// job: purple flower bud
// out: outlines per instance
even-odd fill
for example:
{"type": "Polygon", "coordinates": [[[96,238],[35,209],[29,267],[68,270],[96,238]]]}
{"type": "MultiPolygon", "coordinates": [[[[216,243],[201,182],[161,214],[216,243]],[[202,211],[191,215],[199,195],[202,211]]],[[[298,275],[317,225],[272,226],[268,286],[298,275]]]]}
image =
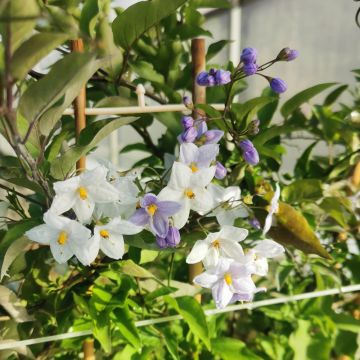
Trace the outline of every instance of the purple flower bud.
{"type": "Polygon", "coordinates": [[[257,50],[249,47],[250,48],[244,48],[241,55],[240,60],[246,64],[253,63],[255,63],[257,58],[257,50]]]}
{"type": "Polygon", "coordinates": [[[198,85],[203,86],[212,86],[216,85],[216,83],[214,75],[211,73],[213,69],[211,69],[209,73],[205,71],[199,73],[196,80],[198,85]]]}
{"type": "Polygon", "coordinates": [[[190,116],[183,116],[181,121],[182,123],[182,127],[183,125],[184,129],[187,129],[193,127],[194,123],[194,119],[190,116]]]}
{"type": "Polygon", "coordinates": [[[175,247],[179,244],[181,239],[179,230],[175,227],[170,225],[169,228],[168,232],[165,238],[157,236],[156,237],[156,241],[158,246],[162,249],[170,247],[175,247]]]}
{"type": "Polygon", "coordinates": [[[197,137],[197,131],[194,127],[190,127],[183,132],[180,137],[182,142],[190,143],[194,142],[197,137]]]}
{"type": "Polygon", "coordinates": [[[253,75],[257,72],[258,66],[257,64],[253,63],[245,63],[243,67],[243,70],[245,74],[249,76],[253,75]]]}
{"type": "Polygon", "coordinates": [[[261,228],[261,225],[258,219],[254,217],[254,218],[249,219],[249,224],[254,228],[258,230],[262,229],[261,228]]]}
{"type": "Polygon", "coordinates": [[[274,92],[275,91],[277,93],[282,93],[286,91],[287,90],[287,86],[285,82],[282,79],[278,78],[271,78],[270,82],[270,86],[274,92]]]}
{"type": "Polygon", "coordinates": [[[244,140],[240,141],[239,146],[241,148],[243,157],[246,162],[251,165],[257,165],[259,161],[259,155],[256,149],[250,140],[244,140]]]}
{"type": "Polygon", "coordinates": [[[277,60],[282,61],[291,61],[295,59],[299,56],[299,52],[298,51],[294,49],[290,49],[288,46],[280,51],[277,57],[277,60]]]}
{"type": "Polygon", "coordinates": [[[227,169],[218,161],[216,163],[216,167],[215,178],[220,180],[224,178],[225,177],[227,173],[227,169]]]}
{"type": "Polygon", "coordinates": [[[215,78],[216,85],[224,85],[230,82],[231,82],[231,73],[232,72],[220,69],[216,71],[215,78]]]}
{"type": "Polygon", "coordinates": [[[214,144],[218,143],[223,136],[224,134],[224,132],[220,130],[215,129],[213,130],[209,130],[204,133],[206,139],[205,144],[214,144]]]}
{"type": "Polygon", "coordinates": [[[259,130],[260,120],[256,119],[254,120],[252,120],[248,126],[247,131],[248,134],[251,135],[255,135],[259,133],[259,130]]]}
{"type": "Polygon", "coordinates": [[[183,103],[187,108],[191,108],[193,104],[189,96],[184,96],[183,99],[183,103]]]}

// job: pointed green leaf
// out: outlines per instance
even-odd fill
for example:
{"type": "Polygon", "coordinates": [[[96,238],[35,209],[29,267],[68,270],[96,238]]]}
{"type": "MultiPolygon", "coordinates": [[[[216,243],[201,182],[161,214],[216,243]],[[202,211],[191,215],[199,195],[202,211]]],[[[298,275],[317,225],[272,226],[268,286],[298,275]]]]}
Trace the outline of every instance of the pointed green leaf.
{"type": "Polygon", "coordinates": [[[303,104],[307,102],[312,98],[330,87],[336,85],[336,83],[322,83],[324,84],[319,84],[304,90],[294,96],[285,102],[282,107],[281,110],[282,115],[286,118],[294,111],[300,107],[303,104]]]}
{"type": "Polygon", "coordinates": [[[115,43],[127,50],[131,48],[133,44],[143,33],[169,15],[176,11],[177,8],[184,4],[186,0],[155,0],[151,1],[141,1],[131,6],[119,15],[117,16],[112,25],[115,43]]]}
{"type": "Polygon", "coordinates": [[[302,180],[298,180],[284,187],[282,191],[282,196],[285,201],[289,203],[300,203],[306,201],[313,201],[317,200],[322,197],[322,181],[315,179],[304,179],[302,180]]]}

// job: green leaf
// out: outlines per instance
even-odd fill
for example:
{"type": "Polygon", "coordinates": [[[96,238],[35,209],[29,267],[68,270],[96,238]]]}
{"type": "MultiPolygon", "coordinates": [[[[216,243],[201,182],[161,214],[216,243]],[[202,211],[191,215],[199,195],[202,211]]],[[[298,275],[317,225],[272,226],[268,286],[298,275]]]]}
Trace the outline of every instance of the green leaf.
{"type": "Polygon", "coordinates": [[[80,28],[83,33],[89,35],[93,37],[95,33],[95,29],[96,21],[98,17],[101,12],[101,10],[99,7],[99,0],[86,0],[82,9],[80,19],[80,28]]]}
{"type": "Polygon", "coordinates": [[[224,360],[242,359],[251,360],[260,360],[262,359],[248,349],[246,344],[242,341],[234,338],[225,337],[221,337],[217,338],[211,340],[211,344],[213,352],[219,356],[224,360]]]}
{"type": "Polygon", "coordinates": [[[117,263],[121,272],[125,274],[133,277],[146,278],[154,278],[154,275],[150,272],[144,268],[136,264],[131,260],[124,260],[117,263]]]}
{"type": "Polygon", "coordinates": [[[270,97],[274,97],[278,100],[276,100],[262,107],[258,112],[257,116],[260,121],[260,127],[265,128],[270,124],[273,117],[276,111],[279,101],[279,94],[274,92],[270,87],[266,87],[262,92],[262,96],[270,97]]]}
{"type": "Polygon", "coordinates": [[[231,42],[232,41],[226,40],[221,40],[219,41],[218,41],[209,45],[206,56],[206,60],[207,62],[217,55],[223,48],[231,42]]]}
{"type": "Polygon", "coordinates": [[[332,258],[321,244],[320,241],[312,229],[303,215],[288,204],[279,201],[279,212],[276,214],[277,226],[272,227],[269,232],[270,236],[275,240],[285,245],[291,245],[301,250],[306,253],[313,253],[328,259],[332,258]]]}
{"type": "Polygon", "coordinates": [[[315,179],[306,179],[300,180],[295,181],[289,185],[285,186],[282,191],[282,196],[286,202],[291,203],[300,203],[306,201],[313,201],[317,200],[322,197],[322,181],[315,179]]]}
{"type": "Polygon", "coordinates": [[[315,141],[315,142],[308,146],[306,149],[297,161],[296,166],[295,164],[294,172],[297,177],[305,177],[309,170],[309,161],[313,148],[317,145],[318,141],[315,141]]]}
{"type": "Polygon", "coordinates": [[[346,213],[342,203],[340,202],[338,198],[334,197],[328,197],[324,198],[320,205],[320,208],[324,210],[327,216],[331,217],[332,218],[337,222],[344,228],[348,228],[346,213]]]}
{"type": "Polygon", "coordinates": [[[43,32],[37,34],[33,36],[22,44],[15,52],[12,59],[11,66],[11,73],[15,79],[22,79],[26,76],[30,69],[39,62],[42,58],[50,53],[54,49],[58,46],[65,42],[68,38],[67,34],[55,33],[49,33],[43,32]]]}
{"type": "Polygon", "coordinates": [[[307,102],[312,98],[330,87],[336,85],[336,83],[322,83],[324,84],[319,84],[302,91],[291,98],[284,103],[281,109],[281,111],[282,115],[286,118],[290,116],[292,112],[293,112],[300,107],[303,103],[307,102]]]}
{"type": "Polygon", "coordinates": [[[178,343],[176,339],[176,336],[170,332],[167,328],[164,328],[160,330],[164,336],[165,343],[166,347],[169,352],[171,356],[174,360],[178,360],[180,359],[178,353],[178,343]]]}
{"type": "Polygon", "coordinates": [[[136,62],[131,64],[130,63],[130,67],[141,77],[151,82],[154,82],[163,84],[164,82],[164,77],[154,69],[153,65],[148,62],[140,60],[136,62]]]}
{"type": "Polygon", "coordinates": [[[131,6],[117,16],[112,25],[115,43],[127,50],[129,50],[137,39],[146,31],[166,17],[176,11],[177,8],[184,4],[187,0],[174,0],[170,1],[166,0],[155,0],[151,1],[141,1],[131,6]]]}
{"type": "Polygon", "coordinates": [[[72,147],[60,157],[55,159],[51,165],[50,172],[53,177],[57,179],[63,179],[72,169],[77,160],[96,146],[96,145],[113,131],[124,125],[130,124],[136,120],[136,118],[121,118],[108,121],[108,119],[97,121],[88,126],[80,133],[79,144],[72,147]]]}
{"type": "Polygon", "coordinates": [[[165,287],[161,287],[153,291],[145,296],[145,301],[150,302],[150,303],[154,301],[153,300],[159,297],[167,295],[173,293],[178,290],[177,288],[164,286],[165,287]]]}
{"type": "Polygon", "coordinates": [[[203,341],[208,350],[212,349],[209,337],[209,332],[204,312],[200,304],[192,297],[188,296],[181,297],[176,298],[174,304],[176,308],[180,315],[182,315],[184,319],[189,326],[190,330],[203,341]]]}
{"type": "Polygon", "coordinates": [[[341,85],[331,92],[326,98],[323,104],[325,106],[331,106],[341,95],[348,87],[348,85],[341,85]]]}
{"type": "Polygon", "coordinates": [[[287,134],[301,129],[298,127],[286,125],[282,125],[280,126],[273,126],[263,131],[256,136],[253,141],[254,146],[257,147],[261,146],[270,140],[277,136],[279,136],[283,134],[287,134]]]}
{"type": "Polygon", "coordinates": [[[127,153],[133,151],[138,151],[151,152],[151,150],[143,143],[134,143],[136,144],[131,144],[127,145],[119,151],[121,152],[119,153],[127,153]]]}
{"type": "Polygon", "coordinates": [[[193,0],[192,2],[192,6],[199,8],[230,8],[231,6],[231,4],[229,0],[193,0]]]}
{"type": "Polygon", "coordinates": [[[96,316],[92,317],[93,323],[93,327],[92,329],[94,337],[99,341],[102,347],[106,353],[110,353],[111,351],[112,346],[111,339],[111,331],[109,315],[107,311],[104,311],[104,312],[96,314],[96,316]]]}
{"type": "Polygon", "coordinates": [[[71,53],[55,64],[49,73],[40,80],[29,86],[20,100],[19,105],[19,111],[29,123],[35,122],[39,122],[39,129],[43,135],[48,135],[62,115],[63,111],[68,107],[79,93],[81,88],[99,67],[102,63],[94,58],[94,54],[84,53],[71,53]]]}
{"type": "Polygon", "coordinates": [[[344,331],[349,331],[358,334],[360,333],[360,321],[355,319],[354,317],[344,314],[340,314],[332,313],[331,317],[334,322],[335,323],[337,328],[344,331]]]}
{"type": "Polygon", "coordinates": [[[139,349],[141,348],[141,340],[137,329],[129,311],[128,306],[123,308],[117,308],[113,310],[114,317],[115,317],[114,322],[120,332],[124,337],[134,348],[139,349]]]}

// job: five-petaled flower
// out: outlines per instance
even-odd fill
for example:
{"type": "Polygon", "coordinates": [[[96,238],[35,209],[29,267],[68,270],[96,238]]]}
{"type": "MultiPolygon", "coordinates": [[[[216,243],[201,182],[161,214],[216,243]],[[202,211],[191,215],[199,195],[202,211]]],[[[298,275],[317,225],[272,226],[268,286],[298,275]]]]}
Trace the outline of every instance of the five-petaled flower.
{"type": "Polygon", "coordinates": [[[223,226],[219,232],[215,233],[211,233],[203,240],[196,241],[191,251],[187,257],[186,262],[192,264],[202,261],[207,269],[216,266],[222,257],[232,258],[238,261],[244,261],[244,253],[240,244],[238,243],[246,238],[248,234],[248,230],[231,226],[223,226]]]}
{"type": "Polygon", "coordinates": [[[139,204],[140,208],[136,210],[134,214],[128,220],[136,225],[141,226],[149,225],[152,231],[157,235],[161,237],[166,237],[169,229],[169,218],[179,212],[181,206],[178,202],[174,201],[162,201],[155,195],[151,193],[147,193],[140,201],[139,204]]]}
{"type": "Polygon", "coordinates": [[[96,203],[108,203],[119,199],[119,191],[107,181],[106,177],[108,170],[104,167],[98,167],[93,170],[87,171],[78,176],[73,177],[64,181],[54,183],[54,188],[56,195],[51,206],[51,211],[59,215],[71,209],[73,209],[79,221],[83,223],[88,223],[90,220],[94,210],[96,203]]]}
{"type": "Polygon", "coordinates": [[[74,254],[83,265],[90,265],[90,263],[94,261],[98,253],[98,248],[91,237],[91,231],[79,223],[66,217],[57,215],[50,211],[48,211],[43,215],[44,224],[37,226],[26,232],[25,235],[31,240],[45,245],[49,245],[54,258],[59,263],[66,263],[74,254]]]}

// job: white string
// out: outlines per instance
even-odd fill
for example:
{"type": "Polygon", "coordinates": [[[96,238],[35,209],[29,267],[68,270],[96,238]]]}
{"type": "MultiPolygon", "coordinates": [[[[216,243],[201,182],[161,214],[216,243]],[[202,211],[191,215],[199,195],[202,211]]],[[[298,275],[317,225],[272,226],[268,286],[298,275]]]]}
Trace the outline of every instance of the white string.
{"type": "MultiPolygon", "coordinates": [[[[85,108],[85,115],[123,115],[136,114],[149,113],[172,112],[189,112],[189,109],[185,105],[181,104],[170,104],[166,105],[133,106],[125,107],[121,107],[89,108],[85,108]]],[[[211,106],[216,110],[220,111],[224,111],[224,104],[212,104],[211,106]]],[[[75,110],[69,108],[64,111],[63,115],[73,115],[75,110]]]]}
{"type": "MultiPolygon", "coordinates": [[[[248,303],[229,306],[223,309],[211,309],[205,310],[205,315],[207,316],[247,309],[250,310],[261,307],[301,300],[339,294],[360,291],[360,284],[356,284],[339,288],[325,290],[300,294],[291,296],[287,296],[248,303]]],[[[42,343],[62,340],[72,338],[87,336],[92,334],[92,330],[85,330],[83,331],[73,332],[50,336],[32,339],[18,341],[6,340],[0,341],[0,350],[2,350],[42,343]]],[[[148,319],[135,322],[135,327],[140,327],[183,319],[182,315],[174,315],[155,319],[148,319]]]]}

